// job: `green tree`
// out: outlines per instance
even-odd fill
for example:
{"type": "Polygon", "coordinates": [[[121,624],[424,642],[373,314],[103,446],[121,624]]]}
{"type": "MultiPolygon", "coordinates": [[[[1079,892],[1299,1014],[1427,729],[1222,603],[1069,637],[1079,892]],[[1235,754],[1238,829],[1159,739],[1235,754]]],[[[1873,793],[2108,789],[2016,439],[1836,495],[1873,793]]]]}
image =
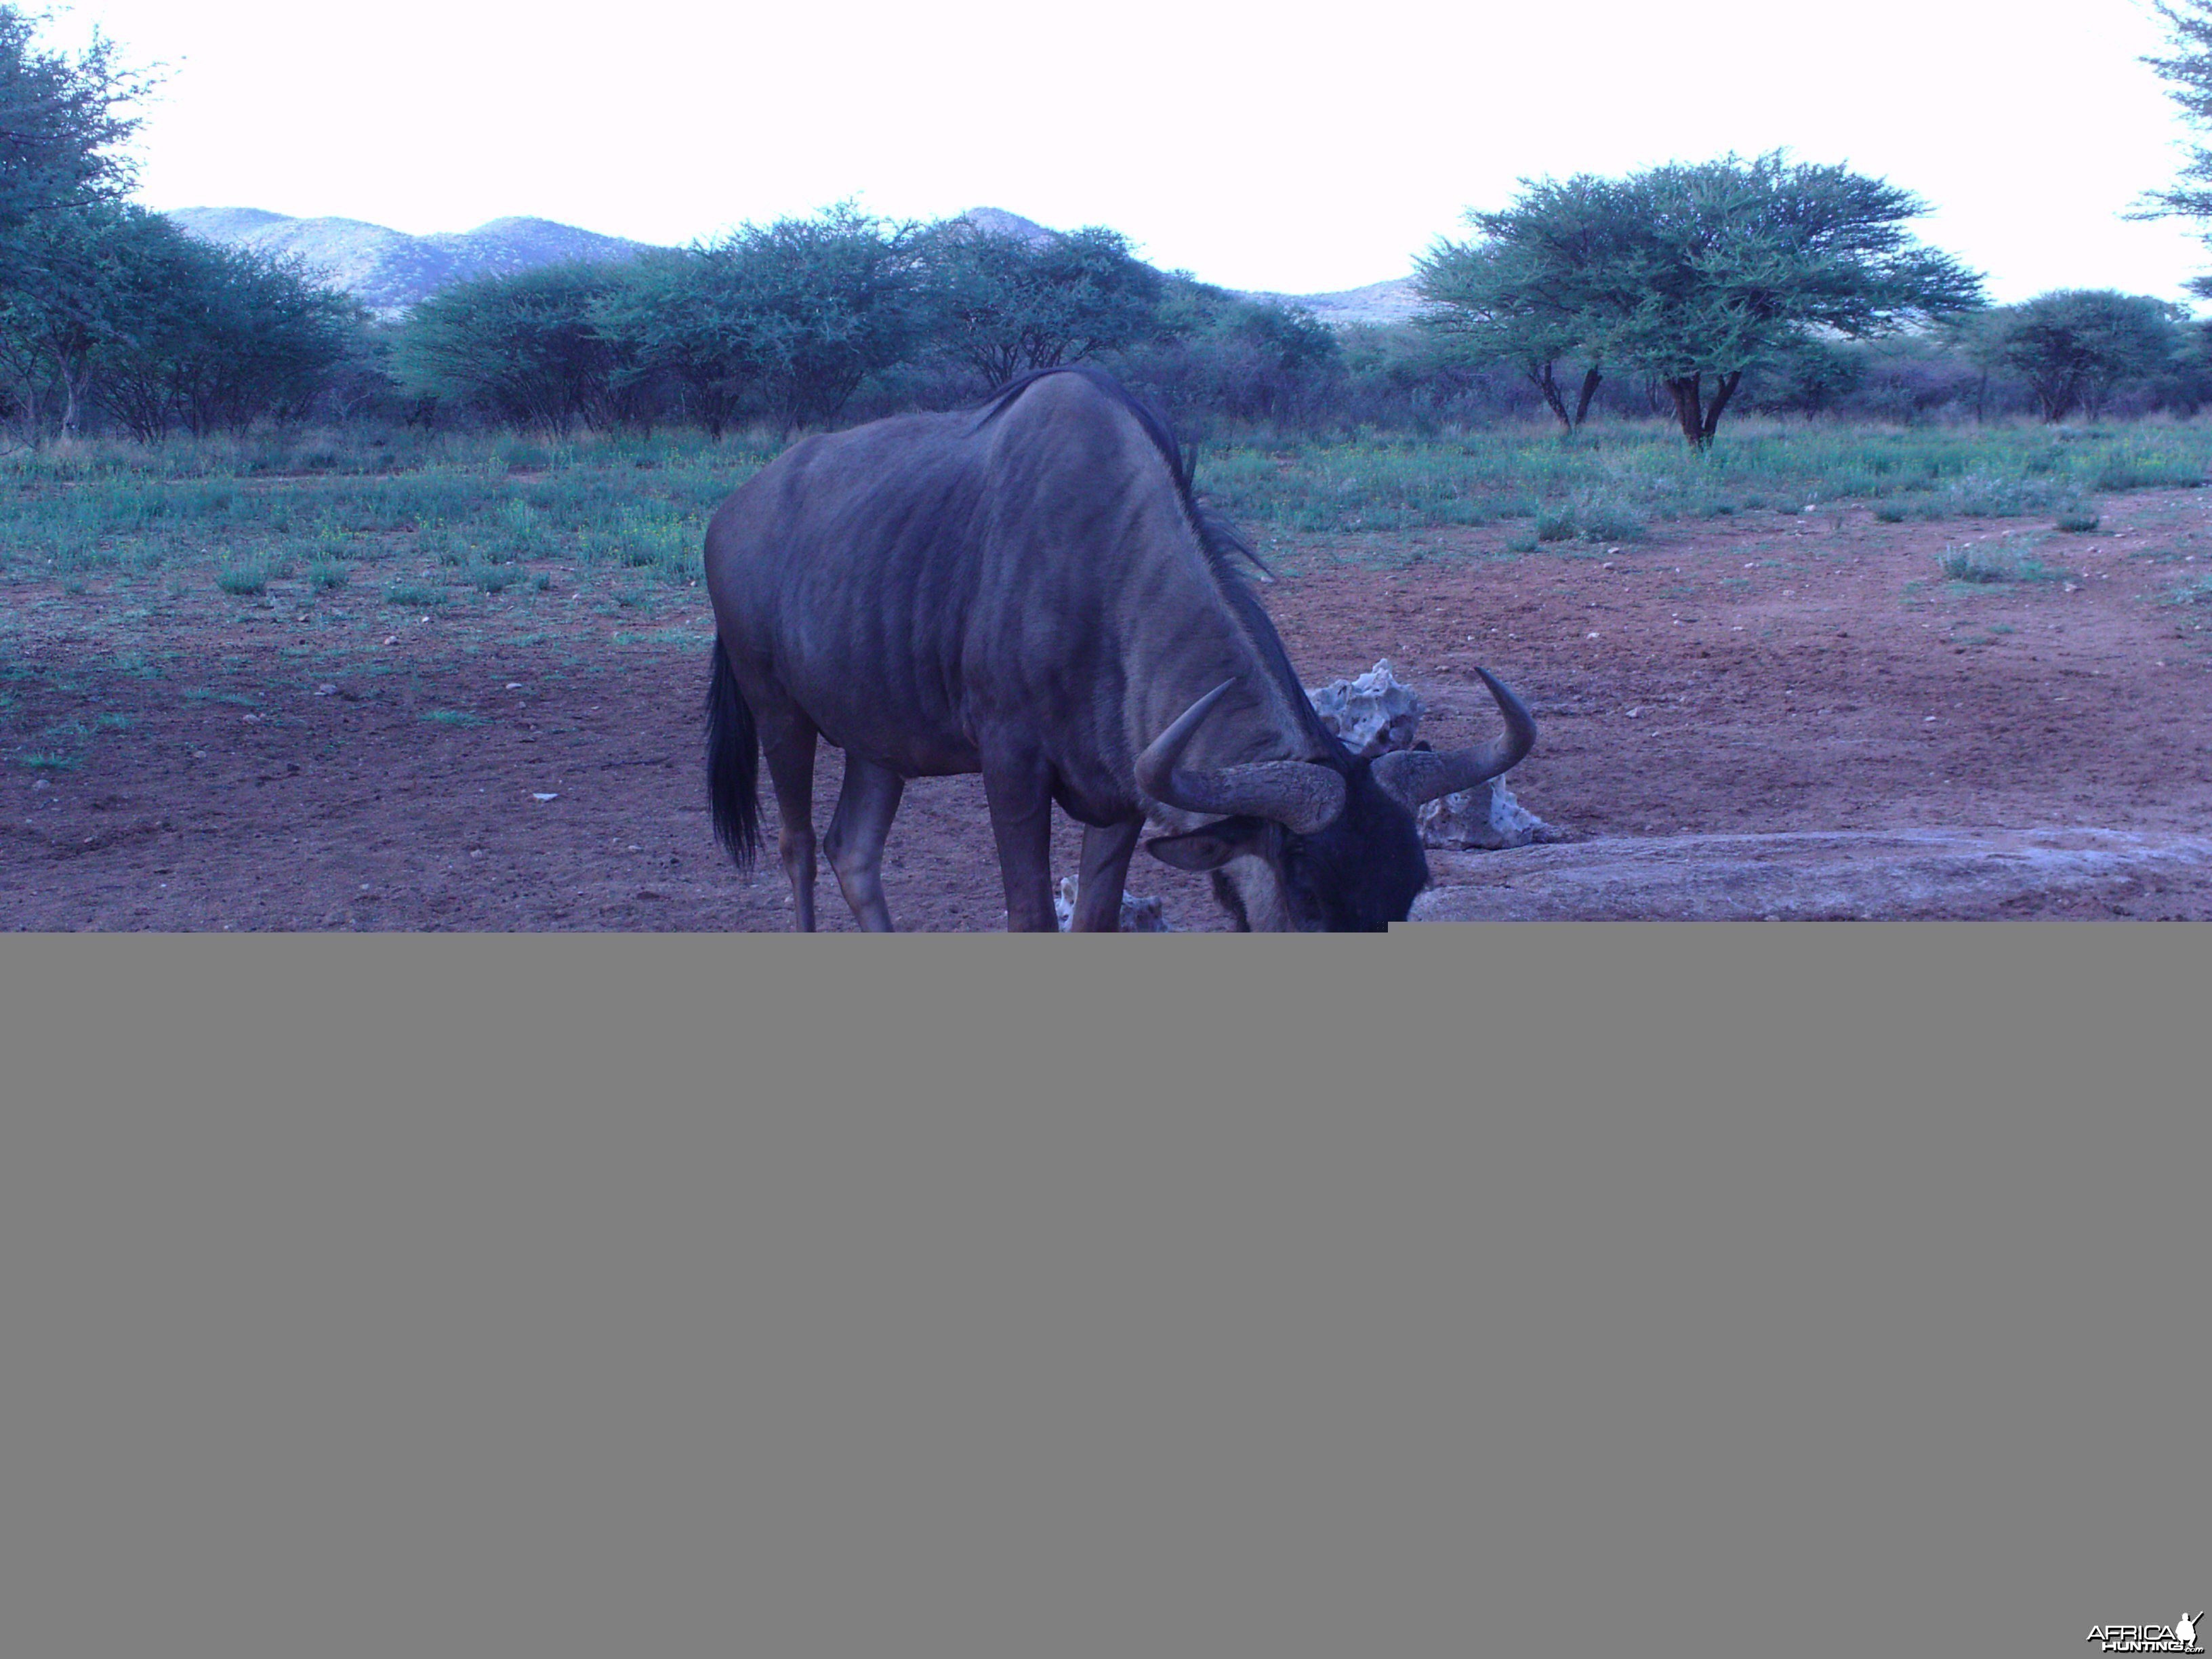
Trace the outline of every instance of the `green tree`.
{"type": "Polygon", "coordinates": [[[923,337],[916,225],[874,219],[846,202],[812,217],[745,227],[702,250],[701,289],[727,329],[726,352],[749,371],[754,392],[787,437],[795,427],[831,420],[870,374],[906,359],[923,337]]]}
{"type": "MultiPolygon", "coordinates": [[[[1706,448],[1749,366],[1811,331],[1859,338],[1972,308],[1981,302],[1980,279],[1948,256],[1918,245],[1902,227],[1925,209],[1913,194],[1838,166],[1793,163],[1779,150],[1747,161],[1731,155],[1707,163],[1663,166],[1615,180],[1589,175],[1523,183],[1519,199],[1503,211],[1467,213],[1483,249],[1510,292],[1540,296],[1553,342],[1570,341],[1589,362],[1626,364],[1665,386],[1687,442],[1706,448]]],[[[1431,264],[1449,268],[1462,258],[1447,243],[1431,255],[1431,264]]]]}
{"type": "Polygon", "coordinates": [[[36,38],[43,17],[25,13],[15,3],[0,3],[0,237],[20,228],[34,216],[122,198],[135,179],[134,164],[123,148],[138,129],[139,118],[126,107],[151,88],[151,75],[123,68],[114,43],[96,32],[86,51],[76,57],[40,48],[36,38]]]}
{"type": "MultiPolygon", "coordinates": [[[[2153,8],[2168,29],[2168,52],[2143,59],[2167,84],[2168,91],[2188,126],[2200,133],[2212,133],[2212,0],[2153,0],[2153,8]]],[[[2189,146],[2175,183],[2166,190],[2146,193],[2131,218],[2144,219],[2176,217],[2212,222],[2212,149],[2197,143],[2189,146]]],[[[2190,291],[2212,297],[2212,273],[2191,279],[2190,291]]],[[[2212,245],[2212,232],[2204,237],[2212,245]]]]}
{"type": "Polygon", "coordinates": [[[2173,368],[2185,354],[2182,308],[2148,296],[2126,295],[2111,290],[2059,290],[1975,318],[1960,334],[1971,356],[1987,368],[2011,369],[2029,381],[2046,422],[2058,422],[2079,408],[2093,421],[2099,417],[2110,394],[2123,385],[2150,379],[2173,368]]]}
{"type": "Polygon", "coordinates": [[[1500,229],[1482,241],[1459,245],[1440,239],[1416,264],[1416,287],[1425,304],[1417,323],[1461,346],[1474,363],[1510,363],[1535,387],[1566,434],[1583,425],[1602,379],[1601,365],[1591,353],[1589,331],[1569,289],[1557,283],[1559,266],[1601,231],[1583,219],[1587,199],[1577,192],[1529,203],[1531,215],[1510,220],[1499,215],[1500,229]],[[1560,359],[1579,355],[1587,357],[1571,411],[1555,372],[1560,359]]]}
{"type": "Polygon", "coordinates": [[[991,390],[1021,374],[1129,346],[1150,331],[1164,290],[1161,275],[1134,257],[1127,237],[1095,226],[1034,242],[1017,234],[988,230],[957,218],[930,228],[916,243],[927,292],[928,331],[939,348],[975,370],[991,390]]]}
{"type": "Polygon", "coordinates": [[[100,241],[97,283],[83,291],[97,295],[99,335],[90,362],[91,394],[122,426],[143,441],[157,440],[179,425],[196,434],[248,429],[257,420],[298,420],[321,397],[349,353],[362,312],[351,297],[319,284],[295,262],[200,242],[158,214],[128,206],[114,219],[100,241]]]}
{"type": "Polygon", "coordinates": [[[599,301],[594,314],[600,334],[628,360],[630,379],[659,377],[677,386],[692,414],[716,434],[742,416],[761,415],[778,423],[787,437],[794,427],[832,419],[869,375],[907,359],[923,337],[917,226],[877,220],[841,203],[814,216],[744,227],[715,241],[637,261],[628,281],[599,301]]]}
{"type": "Polygon", "coordinates": [[[485,276],[450,285],[412,307],[394,347],[394,362],[402,382],[411,390],[474,409],[495,420],[554,433],[615,424],[637,413],[635,343],[602,326],[601,316],[630,278],[625,267],[565,263],[510,276],[485,276]]]}

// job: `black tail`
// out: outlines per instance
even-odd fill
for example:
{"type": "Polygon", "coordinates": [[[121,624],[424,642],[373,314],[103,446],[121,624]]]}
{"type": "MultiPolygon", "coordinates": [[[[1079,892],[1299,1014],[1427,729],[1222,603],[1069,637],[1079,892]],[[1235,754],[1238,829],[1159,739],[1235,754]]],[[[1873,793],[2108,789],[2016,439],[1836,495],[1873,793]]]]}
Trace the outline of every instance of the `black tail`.
{"type": "Polygon", "coordinates": [[[715,836],[741,870],[750,868],[760,848],[757,782],[759,750],[755,720],[738,684],[720,636],[714,644],[710,683],[704,705],[707,720],[706,756],[708,799],[715,836]]]}

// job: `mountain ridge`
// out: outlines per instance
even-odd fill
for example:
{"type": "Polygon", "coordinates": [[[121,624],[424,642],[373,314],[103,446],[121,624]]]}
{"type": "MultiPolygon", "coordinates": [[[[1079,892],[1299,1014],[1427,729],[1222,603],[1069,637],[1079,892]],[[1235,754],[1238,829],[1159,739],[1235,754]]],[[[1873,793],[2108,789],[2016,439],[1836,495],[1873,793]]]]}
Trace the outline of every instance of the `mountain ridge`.
{"type": "MultiPolygon", "coordinates": [[[[531,216],[503,216],[467,231],[416,235],[341,216],[304,218],[250,207],[197,207],[169,210],[166,216],[191,234],[210,242],[282,256],[295,256],[383,318],[392,318],[447,285],[481,276],[511,275],[550,264],[576,261],[611,264],[659,247],[531,216]]],[[[1411,276],[1328,293],[1305,295],[1230,289],[1250,299],[1299,306],[1334,326],[1405,321],[1419,304],[1411,276]]],[[[985,231],[1041,241],[1055,233],[1033,221],[1001,209],[978,206],[957,216],[985,231]]]]}

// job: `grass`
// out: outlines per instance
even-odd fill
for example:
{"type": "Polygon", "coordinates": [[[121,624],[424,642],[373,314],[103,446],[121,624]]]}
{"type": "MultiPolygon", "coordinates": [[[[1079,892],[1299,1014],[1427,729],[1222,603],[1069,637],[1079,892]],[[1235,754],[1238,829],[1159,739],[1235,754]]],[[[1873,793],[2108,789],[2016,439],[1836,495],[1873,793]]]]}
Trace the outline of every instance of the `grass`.
{"type": "Polygon", "coordinates": [[[485,724],[485,717],[469,712],[440,708],[428,711],[420,717],[427,721],[453,726],[471,726],[485,724]]]}
{"type": "MultiPolygon", "coordinates": [[[[776,451],[768,434],[734,435],[718,444],[684,430],[550,441],[499,434],[361,430],[136,444],[101,440],[21,453],[0,460],[0,581],[58,581],[153,572],[172,591],[210,580],[238,598],[259,598],[301,568],[307,597],[334,592],[377,566],[387,602],[425,610],[457,598],[425,572],[448,573],[461,594],[532,596],[561,586],[621,586],[620,610],[637,610],[651,592],[698,583],[704,524],[717,505],[776,451]]],[[[1508,549],[1526,553],[1542,543],[1618,544],[1672,522],[1780,515],[1856,502],[1888,523],[1967,518],[2044,518],[2070,532],[2095,528],[2099,493],[2202,484],[2212,471],[2212,422],[2112,422],[2087,444],[2035,425],[1859,427],[1752,418],[1729,423],[1709,456],[1695,456],[1664,422],[1606,422],[1564,443],[1548,427],[1510,425],[1419,436],[1367,431],[1322,438],[1229,432],[1200,448],[1195,476],[1202,495],[1247,532],[1348,534],[1508,524],[1508,549]]]]}
{"type": "Polygon", "coordinates": [[[1938,557],[1939,568],[1954,581],[1982,584],[2023,581],[2047,581],[2057,580],[2063,573],[2045,566],[2034,552],[2041,544],[2040,537],[2023,537],[2015,541],[1947,545],[1938,557]]]}

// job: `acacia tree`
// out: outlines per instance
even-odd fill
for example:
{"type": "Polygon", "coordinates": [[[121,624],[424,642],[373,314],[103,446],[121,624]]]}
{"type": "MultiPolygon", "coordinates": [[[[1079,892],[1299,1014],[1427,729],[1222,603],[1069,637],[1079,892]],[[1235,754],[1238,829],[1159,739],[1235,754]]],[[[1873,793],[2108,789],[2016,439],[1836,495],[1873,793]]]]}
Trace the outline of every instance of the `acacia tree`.
{"type": "Polygon", "coordinates": [[[1546,245],[1573,246],[1586,240],[1595,228],[1578,222],[1577,201],[1555,199],[1533,205],[1531,216],[1505,222],[1485,241],[1458,245],[1440,239],[1416,264],[1416,289],[1426,304],[1415,320],[1421,325],[1462,345],[1473,361],[1510,362],[1534,385],[1567,434],[1583,425],[1602,379],[1601,363],[1589,356],[1571,412],[1554,371],[1560,359],[1587,352],[1586,331],[1565,290],[1554,282],[1558,259],[1542,257],[1546,245]]]}
{"type": "Polygon", "coordinates": [[[2095,421],[2112,392],[2129,381],[2147,379],[2172,366],[2183,351],[2182,308],[2149,297],[2107,290],[2060,290],[1987,313],[1960,332],[1970,356],[1986,368],[2012,369],[2029,380],[2046,422],[2061,422],[2078,407],[2095,421]]]}
{"type": "Polygon", "coordinates": [[[930,228],[919,244],[931,336],[947,353],[976,370],[991,390],[1023,374],[1129,346],[1149,331],[1164,287],[1158,273],[1134,257],[1126,236],[1095,226],[1035,241],[1019,234],[993,230],[957,219],[930,228]]]}
{"type": "Polygon", "coordinates": [[[21,228],[33,216],[121,198],[135,179],[134,164],[123,148],[138,129],[139,118],[126,107],[150,88],[151,76],[123,68],[112,42],[96,32],[86,50],[77,57],[41,49],[35,38],[41,18],[27,15],[15,3],[0,3],[0,236],[21,228]]]}
{"type": "Polygon", "coordinates": [[[632,385],[623,341],[600,326],[598,310],[624,283],[626,272],[617,265],[564,263],[514,275],[483,276],[448,286],[411,308],[393,353],[403,380],[410,389],[477,408],[494,418],[562,434],[580,424],[595,427],[615,423],[632,413],[624,398],[632,385]]]}
{"type": "MultiPolygon", "coordinates": [[[[2201,133],[2212,133],[2212,0],[2153,0],[2153,7],[2168,29],[2168,52],[2142,59],[2160,75],[2188,126],[2201,133]]],[[[2166,190],[2146,193],[2131,218],[2144,219],[2176,217],[2212,222],[2212,149],[2197,143],[2189,146],[2175,183],[2166,190]]],[[[2188,285],[2192,293],[2212,297],[2212,273],[2194,277],[2188,285]]],[[[2212,231],[2203,238],[2212,245],[2212,231]]]]}
{"type": "Polygon", "coordinates": [[[764,226],[746,225],[728,237],[695,251],[694,290],[707,314],[697,326],[684,331],[725,367],[726,378],[768,410],[787,437],[796,426],[831,419],[871,374],[904,360],[921,336],[917,226],[875,219],[842,202],[810,219],[786,219],[764,226]]]}
{"type": "Polygon", "coordinates": [[[1838,166],[1793,163],[1779,150],[1747,161],[1731,155],[1703,164],[1670,164],[1615,180],[1590,175],[1523,183],[1520,198],[1503,211],[1466,214],[1480,238],[1464,256],[1440,248],[1431,263],[1445,269],[1490,266],[1548,327],[1547,343],[1571,342],[1590,361],[1625,363],[1663,384],[1689,445],[1706,449],[1747,368],[1811,331],[1858,338],[1973,308],[1981,303],[1980,279],[1949,256],[1918,245],[1903,228],[1925,208],[1914,194],[1838,166]]]}

